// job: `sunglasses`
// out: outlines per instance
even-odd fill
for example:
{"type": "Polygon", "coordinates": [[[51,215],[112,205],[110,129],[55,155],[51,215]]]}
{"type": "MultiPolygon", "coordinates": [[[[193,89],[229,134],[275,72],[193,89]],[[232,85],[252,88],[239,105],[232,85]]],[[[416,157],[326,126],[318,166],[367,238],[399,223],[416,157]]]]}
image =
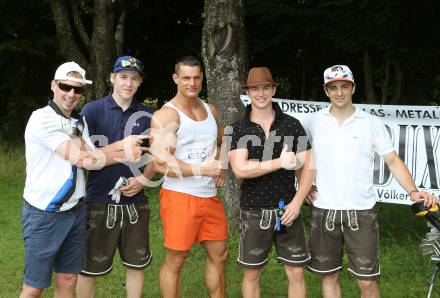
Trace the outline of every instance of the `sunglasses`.
{"type": "Polygon", "coordinates": [[[120,62],[122,67],[132,67],[140,71],[144,70],[143,69],[143,66],[138,64],[134,59],[129,59],[131,60],[123,60],[120,62]]]}
{"type": "Polygon", "coordinates": [[[58,82],[57,84],[59,88],[60,89],[65,92],[69,92],[73,89],[75,94],[83,95],[82,94],[84,93],[85,89],[83,86],[72,86],[68,84],[63,84],[65,83],[58,82]]]}

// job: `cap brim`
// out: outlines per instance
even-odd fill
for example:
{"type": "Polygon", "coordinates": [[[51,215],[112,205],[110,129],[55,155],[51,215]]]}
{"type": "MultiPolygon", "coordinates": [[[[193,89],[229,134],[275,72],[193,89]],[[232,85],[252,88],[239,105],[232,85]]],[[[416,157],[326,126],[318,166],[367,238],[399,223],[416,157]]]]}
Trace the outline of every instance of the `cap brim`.
{"type": "Polygon", "coordinates": [[[114,74],[115,73],[122,71],[133,71],[138,73],[142,76],[144,76],[144,72],[142,71],[140,71],[134,68],[119,67],[115,69],[113,69],[114,74]]]}
{"type": "Polygon", "coordinates": [[[68,77],[70,76],[63,78],[54,78],[54,80],[61,81],[67,80],[77,82],[83,84],[81,85],[92,84],[92,81],[90,80],[86,80],[73,77],[68,77]]]}
{"type": "Polygon", "coordinates": [[[348,79],[344,78],[336,78],[331,80],[330,80],[324,83],[323,86],[325,86],[329,83],[336,81],[348,81],[354,84],[355,84],[353,80],[348,79]]]}

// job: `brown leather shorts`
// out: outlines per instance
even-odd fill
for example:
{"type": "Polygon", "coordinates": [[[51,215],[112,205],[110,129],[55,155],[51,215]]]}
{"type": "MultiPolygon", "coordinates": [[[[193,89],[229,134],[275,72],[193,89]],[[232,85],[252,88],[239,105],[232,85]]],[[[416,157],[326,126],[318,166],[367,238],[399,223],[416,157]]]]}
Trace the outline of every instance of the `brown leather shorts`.
{"type": "Polygon", "coordinates": [[[380,274],[379,257],[379,235],[377,218],[377,214],[375,208],[366,210],[332,210],[316,208],[312,206],[311,211],[310,238],[309,245],[312,258],[311,263],[307,266],[310,272],[320,275],[329,275],[342,270],[342,263],[343,249],[345,244],[348,259],[348,272],[355,278],[361,280],[373,280],[378,278],[380,274]]]}
{"type": "Polygon", "coordinates": [[[81,274],[89,276],[101,276],[109,273],[112,269],[113,258],[117,247],[118,248],[121,259],[125,267],[132,269],[143,269],[149,265],[152,257],[149,242],[149,216],[150,212],[148,202],[142,202],[137,204],[98,204],[86,203],[86,210],[87,221],[86,230],[86,247],[81,274]]]}
{"type": "Polygon", "coordinates": [[[275,245],[278,261],[283,264],[294,267],[298,267],[305,266],[310,259],[305,238],[304,227],[301,214],[286,229],[286,233],[277,233],[275,230],[277,211],[276,209],[246,208],[240,209],[240,233],[239,254],[237,261],[241,268],[256,269],[263,267],[267,263],[269,254],[273,245],[275,245]]]}

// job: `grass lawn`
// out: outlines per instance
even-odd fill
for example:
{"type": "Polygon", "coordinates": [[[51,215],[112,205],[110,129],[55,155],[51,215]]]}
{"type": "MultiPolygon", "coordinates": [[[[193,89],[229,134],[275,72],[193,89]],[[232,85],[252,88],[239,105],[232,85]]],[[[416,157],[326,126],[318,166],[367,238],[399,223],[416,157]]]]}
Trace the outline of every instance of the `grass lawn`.
{"type": "MultiPolygon", "coordinates": [[[[427,231],[426,223],[412,214],[408,206],[379,204],[379,218],[381,230],[381,275],[380,284],[382,297],[426,297],[428,280],[435,265],[432,261],[420,255],[417,247],[427,231]]],[[[0,275],[0,297],[18,297],[22,283],[23,261],[23,247],[21,231],[21,217],[22,195],[24,180],[24,165],[23,148],[8,150],[0,148],[0,232],[0,265],[2,269],[0,275]]],[[[151,208],[150,237],[154,256],[152,264],[146,269],[144,297],[159,297],[158,274],[164,255],[161,226],[159,218],[158,189],[148,189],[151,208]]],[[[184,268],[182,278],[182,297],[208,297],[203,277],[205,255],[200,246],[195,246],[184,268]]],[[[282,268],[275,260],[273,252],[272,258],[265,268],[261,279],[262,297],[286,297],[287,285],[282,268]]],[[[97,281],[96,297],[125,297],[124,282],[124,269],[116,256],[113,272],[97,281]]],[[[227,267],[227,297],[241,297],[240,287],[242,274],[235,261],[237,256],[237,231],[231,231],[229,242],[230,256],[227,267]]],[[[344,297],[359,297],[359,293],[353,279],[344,271],[341,275],[341,284],[344,297]]],[[[321,292],[319,279],[307,272],[308,297],[321,297],[321,292]]],[[[53,296],[53,286],[45,292],[44,298],[53,296]]],[[[308,220],[308,207],[303,208],[307,227],[308,220]]],[[[439,292],[435,292],[432,297],[440,297],[439,292]]]]}

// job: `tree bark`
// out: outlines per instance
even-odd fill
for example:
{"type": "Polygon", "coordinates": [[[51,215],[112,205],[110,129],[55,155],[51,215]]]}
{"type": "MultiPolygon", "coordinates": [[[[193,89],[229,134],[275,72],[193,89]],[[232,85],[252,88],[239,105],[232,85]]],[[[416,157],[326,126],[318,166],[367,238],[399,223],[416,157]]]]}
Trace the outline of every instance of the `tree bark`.
{"type": "Polygon", "coordinates": [[[81,65],[88,73],[87,77],[90,77],[93,82],[92,86],[85,95],[87,100],[98,98],[103,96],[108,92],[110,87],[107,83],[113,60],[116,53],[116,46],[118,46],[118,52],[122,52],[123,44],[123,35],[125,18],[124,7],[120,5],[120,1],[108,0],[93,0],[91,28],[87,29],[83,22],[84,17],[76,0],[50,0],[53,17],[57,31],[57,35],[63,55],[68,61],[74,61],[81,65]]]}
{"type": "Polygon", "coordinates": [[[382,93],[382,97],[381,104],[387,104],[390,93],[390,75],[391,77],[390,70],[391,66],[390,57],[389,55],[385,55],[384,60],[385,58],[384,73],[384,79],[381,86],[382,93]]]}
{"type": "MultiPolygon", "coordinates": [[[[51,5],[53,17],[55,23],[57,34],[58,39],[60,43],[62,53],[67,60],[73,60],[88,70],[90,68],[88,62],[85,57],[80,50],[75,40],[73,27],[71,25],[69,12],[72,7],[67,5],[66,1],[60,0],[51,0],[51,5]]],[[[73,8],[77,8],[77,6],[73,6],[73,8]]],[[[76,12],[71,14],[76,15],[76,12]]]]}
{"type": "Polygon", "coordinates": [[[369,49],[365,49],[364,52],[363,58],[364,62],[364,78],[365,90],[368,103],[376,103],[377,101],[374,89],[373,79],[372,68],[372,62],[371,55],[369,49]]]}
{"type": "Polygon", "coordinates": [[[95,0],[93,8],[93,28],[91,40],[91,71],[94,82],[94,86],[95,96],[98,98],[104,96],[108,91],[108,87],[107,82],[112,62],[116,52],[114,37],[116,29],[114,12],[112,6],[112,1],[108,0],[95,0]]]}
{"type": "MultiPolygon", "coordinates": [[[[204,24],[202,38],[202,54],[206,70],[205,70],[207,82],[208,93],[208,97],[215,105],[218,109],[221,116],[221,121],[227,126],[236,121],[244,115],[244,108],[240,99],[240,94],[243,94],[242,84],[245,80],[247,69],[247,51],[244,22],[244,9],[242,0],[205,0],[204,5],[204,24]]],[[[239,184],[232,174],[230,169],[228,169],[225,185],[222,189],[221,192],[229,218],[230,224],[235,224],[238,218],[239,196],[239,184]]],[[[230,135],[231,129],[227,127],[225,136],[230,135]]]]}
{"type": "Polygon", "coordinates": [[[402,89],[403,72],[401,66],[400,61],[396,60],[393,60],[393,67],[394,77],[392,89],[392,98],[390,103],[394,105],[398,105],[400,102],[400,100],[402,89]]]}

